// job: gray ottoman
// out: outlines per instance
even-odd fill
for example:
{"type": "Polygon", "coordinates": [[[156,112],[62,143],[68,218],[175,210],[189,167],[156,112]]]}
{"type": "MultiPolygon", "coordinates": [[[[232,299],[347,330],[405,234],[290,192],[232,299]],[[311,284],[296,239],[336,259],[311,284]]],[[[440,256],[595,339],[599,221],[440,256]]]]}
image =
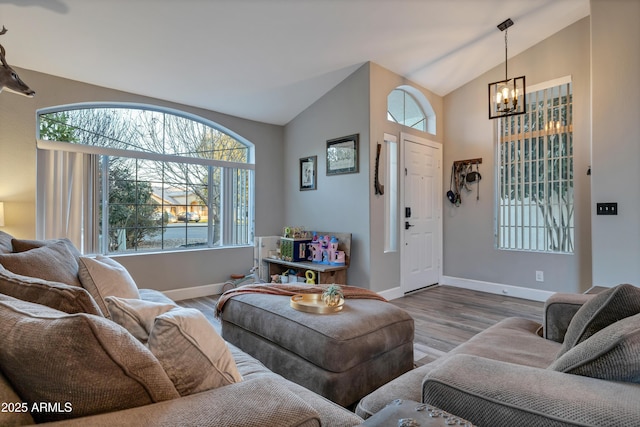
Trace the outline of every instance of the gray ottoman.
{"type": "Polygon", "coordinates": [[[290,297],[260,294],[237,295],[226,302],[221,316],[223,337],[262,362],[271,370],[343,406],[350,406],[369,393],[412,368],[413,364],[413,349],[414,321],[405,311],[387,302],[368,299],[347,299],[342,311],[331,314],[316,314],[297,311],[290,307],[290,297]]]}

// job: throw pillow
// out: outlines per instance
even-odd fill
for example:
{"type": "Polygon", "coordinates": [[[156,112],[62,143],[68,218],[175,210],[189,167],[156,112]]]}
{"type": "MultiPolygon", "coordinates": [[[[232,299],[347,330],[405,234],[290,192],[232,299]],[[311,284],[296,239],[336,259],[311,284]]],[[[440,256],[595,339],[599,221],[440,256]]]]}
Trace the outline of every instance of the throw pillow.
{"type": "Polygon", "coordinates": [[[71,253],[76,259],[82,256],[80,252],[75,246],[68,238],[55,239],[37,240],[33,240],[17,239],[13,238],[11,243],[12,243],[13,252],[23,252],[42,247],[47,246],[61,242],[65,244],[71,253]]]}
{"type": "Polygon", "coordinates": [[[84,314],[68,314],[43,306],[0,295],[0,335],[2,339],[2,350],[0,354],[0,369],[18,394],[27,402],[59,402],[59,411],[33,411],[31,415],[37,423],[53,421],[115,411],[180,397],[175,388],[157,360],[143,345],[117,324],[101,317],[84,314]]]}
{"type": "Polygon", "coordinates": [[[11,242],[13,238],[12,236],[2,231],[0,231],[0,253],[11,253],[13,250],[12,244],[11,242]]]}
{"type": "Polygon", "coordinates": [[[564,341],[557,357],[561,356],[575,346],[584,341],[602,329],[624,318],[640,313],[640,288],[627,284],[622,284],[597,294],[580,308],[573,317],[567,329],[564,341]]]}
{"type": "Polygon", "coordinates": [[[161,303],[145,301],[140,299],[130,299],[114,297],[106,297],[105,301],[112,320],[122,326],[143,343],[147,343],[150,331],[153,329],[154,322],[156,317],[178,306],[173,303],[161,303]]]}
{"type": "Polygon", "coordinates": [[[29,302],[46,305],[51,308],[71,314],[76,313],[84,313],[102,316],[102,313],[91,296],[84,288],[77,286],[71,286],[61,283],[54,282],[32,277],[18,275],[7,270],[0,265],[0,293],[29,302]]]}
{"type": "Polygon", "coordinates": [[[589,338],[574,347],[555,361],[549,368],[553,370],[571,374],[586,376],[608,380],[640,383],[640,344],[640,313],[621,320],[599,331],[589,338]]]}
{"type": "Polygon", "coordinates": [[[218,334],[202,313],[196,309],[186,308],[176,308],[157,317],[149,336],[148,346],[151,351],[158,359],[181,396],[184,396],[242,381],[242,377],[238,371],[234,360],[225,342],[218,334]]]}
{"type": "Polygon", "coordinates": [[[132,298],[139,299],[140,295],[135,282],[126,269],[118,262],[110,258],[98,255],[96,258],[80,257],[78,274],[83,287],[91,294],[106,317],[111,318],[105,300],[106,296],[115,296],[123,298],[132,298]]]}
{"type": "Polygon", "coordinates": [[[78,263],[64,242],[59,242],[18,253],[0,254],[0,264],[10,271],[19,275],[35,277],[50,281],[63,283],[74,286],[81,286],[78,276],[78,263]]]}

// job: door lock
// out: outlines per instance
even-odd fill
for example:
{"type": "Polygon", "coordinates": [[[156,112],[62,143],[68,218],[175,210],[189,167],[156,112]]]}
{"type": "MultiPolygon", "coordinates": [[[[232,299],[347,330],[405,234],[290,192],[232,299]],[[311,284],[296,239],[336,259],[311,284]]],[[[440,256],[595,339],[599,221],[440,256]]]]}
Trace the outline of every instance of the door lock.
{"type": "Polygon", "coordinates": [[[405,221],[405,230],[408,230],[409,228],[414,226],[415,225],[411,224],[407,221],[405,221]]]}

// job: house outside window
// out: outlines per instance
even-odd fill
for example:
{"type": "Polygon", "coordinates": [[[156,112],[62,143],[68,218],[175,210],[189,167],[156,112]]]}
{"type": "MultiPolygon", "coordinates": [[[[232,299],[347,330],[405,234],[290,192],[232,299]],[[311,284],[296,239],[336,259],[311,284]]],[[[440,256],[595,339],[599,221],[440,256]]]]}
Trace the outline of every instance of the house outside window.
{"type": "Polygon", "coordinates": [[[572,86],[570,78],[554,81],[552,86],[540,85],[527,94],[527,114],[498,119],[497,178],[497,218],[496,236],[498,249],[563,253],[574,253],[574,205],[572,103],[572,86]]]}
{"type": "Polygon", "coordinates": [[[81,105],[41,110],[38,115],[38,170],[37,233],[40,238],[70,234],[64,228],[71,221],[81,232],[75,243],[86,253],[117,254],[121,253],[215,247],[253,244],[254,169],[252,144],[209,121],[183,113],[144,106],[110,105],[81,105]],[[51,187],[52,181],[73,189],[51,187]],[[82,175],[80,181],[72,177],[82,175]]]}

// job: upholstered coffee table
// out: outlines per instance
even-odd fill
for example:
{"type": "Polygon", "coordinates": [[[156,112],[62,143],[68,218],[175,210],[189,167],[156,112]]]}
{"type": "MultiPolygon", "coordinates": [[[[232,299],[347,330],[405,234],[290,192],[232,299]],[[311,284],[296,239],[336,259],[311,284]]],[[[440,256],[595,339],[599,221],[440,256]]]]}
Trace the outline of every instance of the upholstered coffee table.
{"type": "Polygon", "coordinates": [[[413,346],[414,322],[410,315],[403,310],[387,302],[369,299],[347,299],[341,311],[329,314],[318,314],[299,311],[290,307],[290,296],[256,294],[235,295],[226,302],[221,315],[222,335],[225,339],[258,359],[273,371],[345,407],[353,404],[382,385],[413,368],[413,346]]]}

